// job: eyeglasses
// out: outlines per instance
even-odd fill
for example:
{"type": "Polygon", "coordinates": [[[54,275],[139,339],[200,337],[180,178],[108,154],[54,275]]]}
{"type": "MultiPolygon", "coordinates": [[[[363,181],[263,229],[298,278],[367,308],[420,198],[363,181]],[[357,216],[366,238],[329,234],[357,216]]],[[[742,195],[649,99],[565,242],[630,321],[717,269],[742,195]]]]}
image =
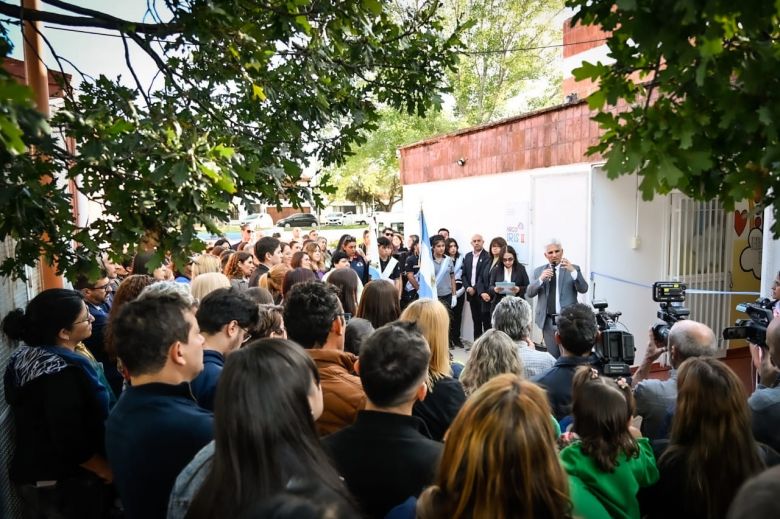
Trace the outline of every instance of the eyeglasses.
{"type": "Polygon", "coordinates": [[[393,233],[384,233],[384,236],[389,237],[393,237],[393,233]]]}
{"type": "Polygon", "coordinates": [[[502,258],[502,261],[505,262],[513,262],[514,260],[514,258],[510,256],[511,257],[506,257],[502,258]]]}
{"type": "Polygon", "coordinates": [[[110,289],[110,283],[106,283],[106,284],[99,286],[92,287],[89,289],[94,290],[104,290],[109,291],[110,289]]]}
{"type": "Polygon", "coordinates": [[[250,341],[252,339],[252,335],[248,329],[241,327],[239,328],[244,332],[244,336],[241,343],[243,345],[250,341]]]}
{"type": "Polygon", "coordinates": [[[88,313],[86,318],[80,320],[73,323],[72,326],[74,326],[85,322],[89,322],[94,321],[94,316],[93,318],[92,314],[88,313]]]}

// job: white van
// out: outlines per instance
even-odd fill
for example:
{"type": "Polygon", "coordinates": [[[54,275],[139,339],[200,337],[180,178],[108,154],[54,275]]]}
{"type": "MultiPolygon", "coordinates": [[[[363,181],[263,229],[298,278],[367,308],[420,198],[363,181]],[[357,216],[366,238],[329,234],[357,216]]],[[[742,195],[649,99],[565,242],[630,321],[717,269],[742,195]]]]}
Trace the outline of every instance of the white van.
{"type": "Polygon", "coordinates": [[[240,221],[241,225],[248,224],[253,230],[257,229],[261,229],[270,228],[274,227],[274,223],[272,218],[269,214],[265,213],[254,213],[248,215],[240,221]]]}

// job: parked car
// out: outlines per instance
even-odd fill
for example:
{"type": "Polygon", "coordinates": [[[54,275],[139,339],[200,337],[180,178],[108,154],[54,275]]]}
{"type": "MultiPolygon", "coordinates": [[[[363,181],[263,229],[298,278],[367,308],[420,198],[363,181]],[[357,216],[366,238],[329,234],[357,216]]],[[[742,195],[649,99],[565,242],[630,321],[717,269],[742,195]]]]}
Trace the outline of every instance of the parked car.
{"type": "Polygon", "coordinates": [[[266,213],[254,213],[248,215],[239,221],[241,225],[247,224],[255,228],[270,228],[274,226],[272,217],[266,213]]]}
{"type": "Polygon", "coordinates": [[[294,226],[303,227],[316,227],[319,225],[315,215],[308,213],[295,213],[285,218],[279,219],[276,223],[277,226],[286,228],[294,226]]]}
{"type": "Polygon", "coordinates": [[[345,214],[341,212],[335,212],[325,216],[324,223],[326,225],[345,225],[345,214]]]}

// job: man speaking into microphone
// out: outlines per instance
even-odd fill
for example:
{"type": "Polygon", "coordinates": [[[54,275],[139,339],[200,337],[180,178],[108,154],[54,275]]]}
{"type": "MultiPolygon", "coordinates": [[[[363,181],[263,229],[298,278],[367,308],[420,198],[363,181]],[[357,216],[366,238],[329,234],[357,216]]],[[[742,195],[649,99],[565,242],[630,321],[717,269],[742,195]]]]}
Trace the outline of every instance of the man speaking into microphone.
{"type": "Polygon", "coordinates": [[[567,258],[563,257],[563,249],[561,244],[558,240],[553,238],[545,248],[544,256],[549,263],[538,267],[534,270],[531,284],[527,287],[526,296],[530,298],[538,296],[535,313],[535,323],[542,329],[545,346],[550,354],[557,358],[561,355],[555,339],[555,316],[560,313],[561,309],[577,302],[577,293],[587,293],[588,285],[581,272],[580,267],[570,262],[567,258]]]}

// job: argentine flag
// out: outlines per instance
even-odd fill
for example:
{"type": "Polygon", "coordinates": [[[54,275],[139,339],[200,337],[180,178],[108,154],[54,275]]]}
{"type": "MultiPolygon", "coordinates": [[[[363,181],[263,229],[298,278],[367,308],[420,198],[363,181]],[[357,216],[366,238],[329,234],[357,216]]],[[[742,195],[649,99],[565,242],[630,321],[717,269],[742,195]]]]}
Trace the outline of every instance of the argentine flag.
{"type": "Polygon", "coordinates": [[[419,218],[421,231],[420,248],[420,256],[419,260],[420,268],[418,277],[419,287],[418,294],[420,299],[437,299],[437,294],[435,286],[435,273],[429,235],[423,211],[421,206],[419,218]]]}

